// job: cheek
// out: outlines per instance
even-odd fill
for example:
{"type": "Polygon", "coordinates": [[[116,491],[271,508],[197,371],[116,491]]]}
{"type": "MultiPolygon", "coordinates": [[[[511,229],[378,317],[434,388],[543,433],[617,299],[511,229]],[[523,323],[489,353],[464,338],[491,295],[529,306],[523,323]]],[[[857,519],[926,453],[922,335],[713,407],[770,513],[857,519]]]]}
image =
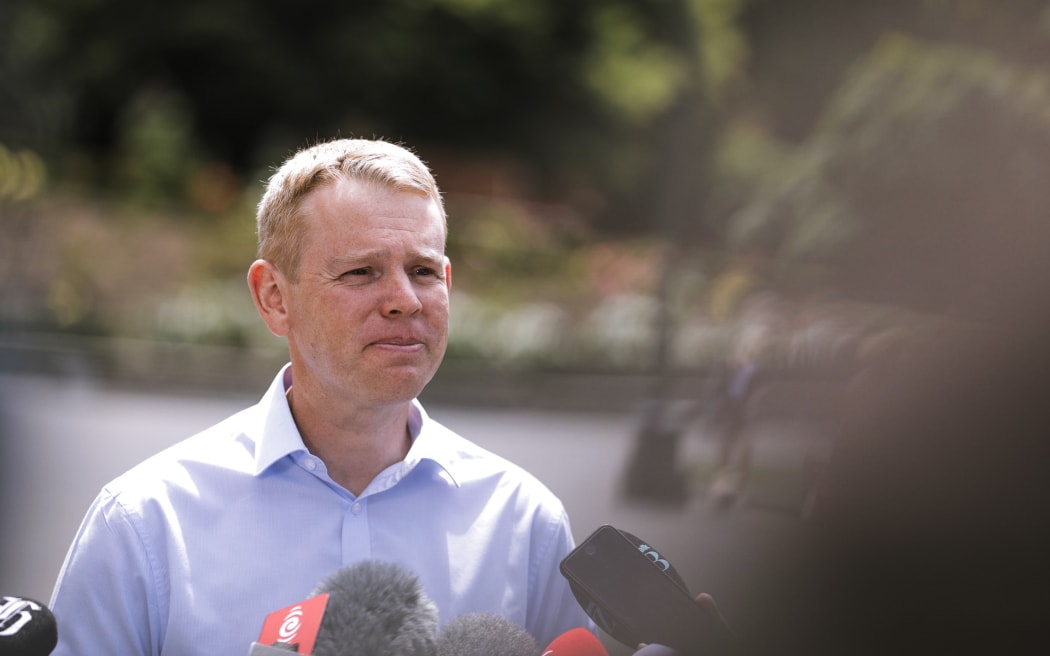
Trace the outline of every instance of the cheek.
{"type": "Polygon", "coordinates": [[[295,318],[300,333],[313,335],[313,341],[344,341],[347,337],[347,332],[363,321],[360,300],[348,294],[324,294],[318,293],[309,298],[302,298],[296,307],[295,318]]]}
{"type": "Polygon", "coordinates": [[[447,321],[449,315],[450,303],[449,296],[446,288],[442,287],[440,290],[434,289],[423,301],[429,315],[436,318],[440,318],[447,321]]]}

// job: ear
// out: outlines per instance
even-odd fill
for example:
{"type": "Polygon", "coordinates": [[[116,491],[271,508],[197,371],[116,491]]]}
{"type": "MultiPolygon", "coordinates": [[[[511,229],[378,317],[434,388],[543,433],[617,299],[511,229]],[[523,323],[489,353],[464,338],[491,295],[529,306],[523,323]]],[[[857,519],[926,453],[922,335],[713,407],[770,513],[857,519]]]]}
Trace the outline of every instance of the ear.
{"type": "Polygon", "coordinates": [[[277,337],[286,337],[289,331],[288,318],[288,310],[286,302],[285,292],[288,282],[277,268],[267,260],[259,259],[252,263],[248,272],[247,282],[255,305],[261,317],[271,332],[277,337]]]}
{"type": "Polygon", "coordinates": [[[446,287],[451,290],[452,277],[451,270],[451,264],[450,259],[446,256],[444,260],[444,270],[446,287]]]}

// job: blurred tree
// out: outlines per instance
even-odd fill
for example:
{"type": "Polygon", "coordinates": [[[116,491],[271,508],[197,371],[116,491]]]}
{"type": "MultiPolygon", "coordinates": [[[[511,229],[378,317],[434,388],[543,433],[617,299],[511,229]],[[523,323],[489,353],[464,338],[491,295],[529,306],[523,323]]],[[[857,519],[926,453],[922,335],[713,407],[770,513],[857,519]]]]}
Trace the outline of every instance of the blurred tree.
{"type": "Polygon", "coordinates": [[[59,150],[83,154],[78,172],[92,183],[123,190],[125,146],[136,138],[125,118],[148,96],[165,96],[185,105],[180,119],[203,159],[227,162],[241,175],[252,175],[306,141],[338,134],[375,135],[467,153],[511,153],[527,165],[523,194],[569,200],[614,233],[651,231],[651,187],[667,174],[665,153],[651,147],[671,115],[668,110],[703,78],[708,90],[727,84],[745,47],[742,36],[726,28],[740,0],[613,0],[512,2],[505,0],[393,0],[381,3],[342,3],[320,0],[292,3],[281,0],[189,0],[179,3],[120,0],[9,0],[0,14],[0,32],[6,46],[0,54],[5,93],[16,100],[1,117],[5,131],[29,140],[59,161],[59,150]]]}
{"type": "MultiPolygon", "coordinates": [[[[689,144],[697,154],[690,160],[664,159],[705,191],[696,191],[686,224],[664,231],[670,245],[667,271],[678,270],[680,247],[708,240],[723,252],[760,253],[767,270],[788,271],[817,263],[827,272],[818,282],[855,299],[907,306],[918,311],[988,319],[1024,303],[1038,308],[1035,292],[1045,275],[1029,255],[1045,213],[1037,181],[1050,169],[1046,76],[1024,63],[1047,63],[1046,3],[942,2],[900,3],[854,3],[802,0],[791,3],[750,2],[739,23],[752,34],[751,87],[725,112],[711,112],[711,104],[691,108],[690,115],[706,114],[707,142],[690,141],[686,129],[671,130],[679,142],[689,144]],[[764,29],[775,33],[779,40],[759,37],[764,29]]],[[[675,501],[685,496],[674,465],[677,438],[685,427],[669,410],[668,349],[673,337],[668,274],[663,280],[661,317],[656,362],[663,382],[644,417],[627,475],[627,491],[635,496],[675,501]]]]}
{"type": "Polygon", "coordinates": [[[391,0],[381,3],[341,3],[330,0],[188,0],[178,3],[120,0],[7,0],[0,9],[0,136],[11,147],[28,146],[57,160],[58,150],[86,153],[78,172],[109,186],[122,179],[121,149],[129,140],[125,118],[145,94],[163,93],[185,104],[184,121],[204,161],[223,161],[248,178],[306,141],[336,134],[381,135],[419,145],[468,153],[510,153],[526,164],[523,194],[571,202],[602,231],[614,234],[664,231],[653,200],[665,193],[680,207],[702,206],[689,221],[689,238],[717,248],[723,242],[731,209],[746,199],[746,188],[711,195],[712,162],[698,169],[696,150],[713,151],[728,128],[744,120],[774,139],[796,144],[809,137],[826,103],[851,68],[889,29],[996,51],[1011,60],[1035,66],[1046,62],[1045,3],[1035,0],[894,0],[868,1],[822,0],[533,0],[391,0]]]}
{"type": "Polygon", "coordinates": [[[1001,265],[1026,252],[1046,215],[1042,182],[1050,168],[1050,76],[1043,70],[1014,63],[991,51],[930,43],[899,34],[883,38],[855,67],[847,81],[832,96],[808,139],[790,153],[789,164],[766,176],[766,183],[732,219],[731,242],[774,242],[776,256],[786,260],[819,262],[835,273],[839,290],[851,297],[962,318],[990,318],[1010,304],[1034,302],[1007,293],[1024,287],[1025,271],[1006,271],[1001,265]]]}
{"type": "Polygon", "coordinates": [[[732,103],[731,93],[739,89],[747,53],[743,36],[738,30],[736,18],[745,3],[733,0],[686,0],[665,3],[669,10],[666,31],[655,36],[678,60],[681,78],[652,121],[654,166],[648,172],[654,176],[645,199],[658,233],[666,245],[661,261],[653,366],[656,383],[642,417],[635,448],[626,473],[625,492],[628,496],[678,501],[686,495],[684,475],[676,468],[678,442],[683,429],[682,420],[671,412],[672,361],[671,356],[675,320],[672,314],[673,287],[687,259],[690,244],[710,238],[702,232],[710,202],[710,177],[716,135],[727,120],[732,103]]]}

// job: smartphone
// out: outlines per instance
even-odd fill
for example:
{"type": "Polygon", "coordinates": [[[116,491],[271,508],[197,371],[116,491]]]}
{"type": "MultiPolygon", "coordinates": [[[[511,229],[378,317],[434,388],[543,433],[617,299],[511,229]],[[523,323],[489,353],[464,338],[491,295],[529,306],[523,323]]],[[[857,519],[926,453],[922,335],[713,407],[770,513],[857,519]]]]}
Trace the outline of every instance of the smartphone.
{"type": "Polygon", "coordinates": [[[607,524],[597,529],[561,561],[560,568],[582,607],[601,629],[620,642],[632,648],[642,643],[655,643],[674,648],[684,656],[724,653],[721,647],[727,629],[696,601],[673,571],[669,562],[647,544],[607,524]]]}

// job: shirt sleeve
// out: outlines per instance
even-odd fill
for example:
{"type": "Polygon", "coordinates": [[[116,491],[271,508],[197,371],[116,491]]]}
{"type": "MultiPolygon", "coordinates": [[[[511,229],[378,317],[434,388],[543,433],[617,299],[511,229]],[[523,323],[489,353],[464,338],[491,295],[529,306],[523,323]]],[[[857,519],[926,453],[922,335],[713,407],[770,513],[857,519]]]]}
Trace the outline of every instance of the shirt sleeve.
{"type": "Polygon", "coordinates": [[[50,603],[58,624],[59,642],[52,656],[95,656],[99,654],[118,654],[129,656],[159,654],[161,618],[158,601],[159,579],[153,565],[159,561],[151,557],[143,537],[141,521],[137,521],[108,490],[103,490],[91,506],[71,546],[59,576],[50,603]]]}
{"type": "Polygon", "coordinates": [[[537,559],[533,566],[532,580],[533,592],[530,596],[527,630],[537,639],[539,646],[543,648],[563,633],[582,626],[595,633],[597,628],[583,610],[572,593],[567,581],[560,573],[560,562],[575,546],[568,518],[564,510],[554,518],[544,535],[544,542],[537,552],[537,559]]]}

